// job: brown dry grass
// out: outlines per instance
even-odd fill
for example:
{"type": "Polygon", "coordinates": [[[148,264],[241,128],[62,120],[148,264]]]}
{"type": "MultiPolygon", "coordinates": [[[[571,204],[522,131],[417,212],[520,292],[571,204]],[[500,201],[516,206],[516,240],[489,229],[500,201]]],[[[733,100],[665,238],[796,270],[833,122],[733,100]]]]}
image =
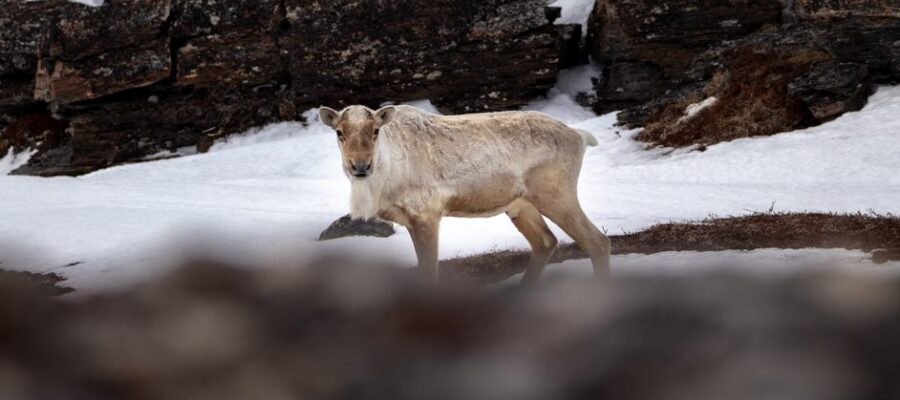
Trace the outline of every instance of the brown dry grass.
{"type": "MultiPolygon", "coordinates": [[[[879,249],[900,249],[900,217],[857,214],[847,215],[809,213],[797,214],[765,213],[740,217],[718,218],[692,223],[672,223],[660,224],[643,231],[624,235],[610,236],[614,254],[628,254],[632,253],[649,254],[667,251],[701,251],[746,250],[765,248],[839,248],[868,250],[879,249]]],[[[441,274],[449,279],[478,285],[496,283],[523,271],[529,256],[528,251],[499,251],[448,260],[441,263],[441,274]]],[[[575,244],[567,244],[560,247],[551,262],[588,257],[575,244]]]]}
{"type": "Polygon", "coordinates": [[[731,69],[718,71],[704,89],[672,102],[663,107],[649,119],[644,131],[638,135],[637,139],[657,145],[670,147],[703,146],[744,137],[763,136],[810,126],[815,122],[806,105],[799,99],[789,93],[788,84],[794,79],[809,70],[812,65],[827,60],[830,55],[810,49],[806,49],[786,54],[770,54],[749,49],[741,49],[730,55],[727,62],[731,69]],[[715,96],[718,101],[685,121],[678,122],[688,105],[701,101],[704,96],[715,96]]]}

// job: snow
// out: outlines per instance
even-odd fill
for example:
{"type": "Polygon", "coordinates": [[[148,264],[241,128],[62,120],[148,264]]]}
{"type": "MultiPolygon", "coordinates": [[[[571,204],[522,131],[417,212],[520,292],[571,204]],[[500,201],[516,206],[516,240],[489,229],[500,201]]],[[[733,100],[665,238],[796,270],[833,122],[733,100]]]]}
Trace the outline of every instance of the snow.
{"type": "Polygon", "coordinates": [[[587,65],[577,67],[559,72],[557,85],[542,98],[536,100],[522,109],[527,110],[532,110],[544,112],[567,124],[572,124],[591,119],[597,117],[592,110],[577,103],[574,98],[581,93],[589,93],[593,87],[592,78],[600,75],[601,69],[592,63],[587,65]]]}
{"type": "MultiPolygon", "coordinates": [[[[306,258],[327,251],[393,259],[408,266],[416,263],[412,246],[404,228],[388,239],[348,238],[325,242],[314,241],[322,230],[348,210],[349,186],[340,169],[339,154],[333,132],[319,123],[311,109],[305,123],[289,122],[270,125],[216,144],[209,153],[111,168],[81,177],[44,178],[0,175],[0,268],[59,273],[68,279],[66,284],[80,290],[113,290],[164,271],[164,267],[194,254],[210,253],[227,260],[251,260],[271,264],[306,258]]],[[[601,144],[587,151],[580,181],[580,198],[589,217],[609,232],[635,231],[660,222],[702,219],[710,215],[738,215],[767,210],[774,201],[776,211],[807,211],[900,213],[900,157],[896,157],[900,125],[900,87],[881,88],[862,112],[850,113],[822,126],[771,137],[743,139],[711,146],[704,152],[663,149],[647,150],[632,138],[637,132],[616,128],[614,114],[598,116],[575,102],[572,95],[589,86],[592,66],[564,72],[558,87],[526,108],[544,111],[580,129],[593,132],[601,144]]],[[[441,224],[441,258],[509,248],[527,248],[527,244],[505,216],[486,219],[447,219],[441,224]]],[[[628,264],[635,256],[619,256],[613,261],[628,264]]],[[[551,227],[562,240],[569,240],[557,227],[551,227]]],[[[422,101],[417,106],[434,109],[432,104],[422,101]]]]}
{"type": "Polygon", "coordinates": [[[595,0],[556,0],[549,4],[550,7],[562,7],[561,17],[554,22],[556,25],[571,24],[578,24],[582,26],[582,34],[586,35],[588,31],[587,26],[588,20],[594,6],[595,0]]]}
{"type": "Polygon", "coordinates": [[[16,169],[26,164],[28,160],[33,153],[32,151],[26,151],[19,153],[15,153],[11,147],[5,156],[0,157],[0,176],[7,175],[16,169]]]}
{"type": "MultiPolygon", "coordinates": [[[[704,252],[665,252],[653,254],[636,254],[616,255],[611,257],[611,267],[613,276],[618,277],[628,276],[667,275],[674,276],[697,275],[724,272],[772,278],[782,277],[789,274],[807,271],[838,270],[850,273],[858,273],[878,276],[883,275],[900,275],[900,262],[891,262],[879,265],[874,264],[869,253],[857,250],[835,249],[758,249],[749,251],[739,250],[704,252]]],[[[548,265],[543,275],[544,279],[585,279],[593,276],[593,270],[589,259],[576,259],[548,265]]],[[[494,286],[500,287],[519,284],[524,274],[518,274],[494,286]]]]}
{"type": "Polygon", "coordinates": [[[99,7],[103,5],[104,4],[104,0],[68,0],[71,2],[78,3],[86,5],[93,7],[99,7]]]}
{"type": "Polygon", "coordinates": [[[701,111],[715,104],[719,100],[715,97],[709,97],[701,102],[692,104],[686,107],[684,114],[676,123],[679,124],[691,119],[695,116],[701,111]]]}

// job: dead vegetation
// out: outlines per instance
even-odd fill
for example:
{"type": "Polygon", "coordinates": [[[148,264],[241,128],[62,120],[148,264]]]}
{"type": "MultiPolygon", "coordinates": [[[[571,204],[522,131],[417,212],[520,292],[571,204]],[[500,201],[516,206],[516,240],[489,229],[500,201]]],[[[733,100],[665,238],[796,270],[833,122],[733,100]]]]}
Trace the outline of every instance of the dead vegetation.
{"type": "MultiPolygon", "coordinates": [[[[865,250],[888,249],[878,255],[880,261],[895,259],[900,245],[900,218],[891,215],[795,213],[762,213],[741,217],[717,218],[691,223],[670,223],[660,224],[640,232],[611,236],[613,254],[649,254],[668,251],[702,251],[747,250],[766,248],[840,248],[865,250]]],[[[451,280],[477,284],[489,284],[498,282],[523,271],[530,252],[506,250],[442,261],[441,275],[451,280]]],[[[565,244],[558,249],[551,262],[559,262],[570,259],[587,258],[586,254],[573,244],[565,244]]]]}
{"type": "Polygon", "coordinates": [[[649,118],[644,130],[636,138],[654,145],[670,147],[704,146],[745,137],[764,136],[811,126],[815,121],[808,108],[801,99],[790,93],[789,84],[796,78],[807,72],[813,65],[827,60],[830,56],[826,53],[807,49],[784,54],[774,54],[748,49],[737,50],[726,59],[731,68],[717,72],[703,90],[697,91],[675,100],[664,106],[649,118]],[[690,117],[685,117],[686,107],[710,97],[716,97],[716,102],[690,117]]]}

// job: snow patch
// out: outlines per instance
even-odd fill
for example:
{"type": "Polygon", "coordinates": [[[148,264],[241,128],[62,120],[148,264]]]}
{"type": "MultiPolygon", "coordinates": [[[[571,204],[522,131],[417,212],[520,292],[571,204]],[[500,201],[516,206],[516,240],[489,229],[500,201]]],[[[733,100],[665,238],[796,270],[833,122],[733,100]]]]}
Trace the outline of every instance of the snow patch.
{"type": "Polygon", "coordinates": [[[593,84],[592,79],[598,77],[602,72],[601,68],[592,62],[590,64],[560,71],[556,85],[542,98],[534,101],[521,109],[543,112],[567,124],[572,124],[594,118],[596,114],[589,108],[578,104],[576,100],[579,94],[592,92],[593,84]]]}
{"type": "Polygon", "coordinates": [[[11,147],[5,156],[0,157],[0,175],[7,175],[16,169],[26,164],[30,158],[36,151],[31,151],[27,150],[16,154],[11,147]]]}
{"type": "Polygon", "coordinates": [[[104,4],[104,0],[68,0],[68,1],[76,3],[78,3],[86,5],[93,7],[99,7],[103,5],[104,4]]]}
{"type": "MultiPolygon", "coordinates": [[[[257,144],[280,141],[290,139],[298,135],[308,133],[315,130],[299,122],[281,122],[268,125],[261,128],[254,128],[238,135],[232,135],[218,141],[210,147],[209,152],[213,152],[244,147],[257,144]]],[[[303,116],[307,118],[316,118],[316,109],[310,109],[303,113],[303,116]]],[[[316,127],[324,130],[325,126],[316,125],[316,127]]]]}
{"type": "Polygon", "coordinates": [[[443,115],[437,108],[437,107],[433,105],[431,101],[427,99],[422,100],[411,101],[403,103],[403,104],[415,107],[427,112],[438,115],[443,115]]]}
{"type": "Polygon", "coordinates": [[[588,31],[588,21],[596,0],[557,0],[551,2],[548,6],[555,7],[561,7],[561,17],[554,22],[558,25],[571,24],[578,24],[582,26],[582,34],[584,38],[588,31]]]}
{"type": "Polygon", "coordinates": [[[709,97],[701,102],[692,104],[685,108],[684,115],[677,120],[676,124],[680,124],[691,119],[697,115],[701,111],[717,103],[718,99],[715,97],[709,97]]]}

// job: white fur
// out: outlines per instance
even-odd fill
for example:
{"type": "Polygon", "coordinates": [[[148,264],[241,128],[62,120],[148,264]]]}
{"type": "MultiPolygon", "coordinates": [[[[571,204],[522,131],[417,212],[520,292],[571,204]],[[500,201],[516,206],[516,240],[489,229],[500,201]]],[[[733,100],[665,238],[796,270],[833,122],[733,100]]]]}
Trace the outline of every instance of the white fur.
{"type": "Polygon", "coordinates": [[[544,215],[566,230],[591,257],[596,276],[606,277],[609,269],[609,241],[584,215],[577,198],[577,183],[586,146],[596,144],[596,139],[590,133],[573,129],[543,114],[534,112],[513,112],[451,116],[438,116],[405,106],[388,107],[377,112],[362,106],[350,106],[339,113],[327,108],[320,109],[320,114],[329,126],[341,130],[345,172],[351,182],[351,215],[356,218],[378,217],[402,224],[409,229],[421,268],[437,281],[438,275],[438,242],[440,221],[443,216],[484,217],[506,212],[534,248],[525,281],[537,279],[558,242],[543,221],[544,215]],[[354,177],[348,169],[358,162],[372,162],[370,172],[363,178],[354,177]],[[380,130],[377,137],[373,136],[373,127],[380,130]]]}
{"type": "Polygon", "coordinates": [[[583,135],[584,139],[585,145],[589,147],[597,146],[598,145],[598,141],[595,136],[591,133],[587,131],[578,129],[578,133],[579,132],[583,135]]]}
{"type": "MultiPolygon", "coordinates": [[[[532,112],[516,112],[447,117],[433,115],[411,107],[397,106],[393,117],[382,129],[376,144],[373,173],[363,180],[347,175],[351,183],[350,209],[353,218],[371,218],[390,207],[400,207],[408,211],[442,213],[443,201],[470,188],[482,185],[490,176],[500,174],[511,177],[513,186],[524,186],[522,179],[528,170],[546,160],[571,159],[573,165],[580,165],[584,147],[596,144],[596,139],[588,132],[571,129],[541,114],[532,112]],[[557,141],[552,136],[571,138],[575,137],[578,143],[564,148],[573,150],[573,154],[560,154],[561,148],[547,145],[557,141]],[[534,125],[547,126],[542,135],[518,134],[534,125]]],[[[504,212],[505,208],[499,207],[495,210],[463,216],[489,216],[504,212]]],[[[344,111],[346,118],[357,118],[358,113],[344,111]]]]}

